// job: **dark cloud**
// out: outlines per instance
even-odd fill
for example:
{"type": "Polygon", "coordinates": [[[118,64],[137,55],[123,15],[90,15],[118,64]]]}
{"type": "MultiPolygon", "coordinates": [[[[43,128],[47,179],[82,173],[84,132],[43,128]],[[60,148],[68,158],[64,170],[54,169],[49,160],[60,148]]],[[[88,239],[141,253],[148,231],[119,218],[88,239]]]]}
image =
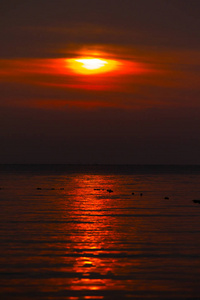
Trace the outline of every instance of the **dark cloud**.
{"type": "Polygon", "coordinates": [[[3,1],[1,9],[0,33],[1,41],[0,57],[55,57],[59,49],[62,49],[71,43],[92,44],[118,44],[138,46],[166,47],[167,48],[173,47],[196,48],[200,46],[199,39],[199,31],[200,23],[198,14],[200,6],[198,1],[182,2],[184,1],[159,1],[155,0],[127,1],[107,1],[103,0],[99,1],[44,1],[3,1]]]}

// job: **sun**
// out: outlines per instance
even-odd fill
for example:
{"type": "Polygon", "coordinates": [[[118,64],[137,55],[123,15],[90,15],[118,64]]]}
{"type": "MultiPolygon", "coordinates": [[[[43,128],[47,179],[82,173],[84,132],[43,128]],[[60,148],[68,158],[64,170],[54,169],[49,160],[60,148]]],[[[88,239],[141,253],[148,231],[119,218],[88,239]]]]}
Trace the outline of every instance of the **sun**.
{"type": "Polygon", "coordinates": [[[78,62],[82,63],[82,67],[89,70],[94,70],[99,69],[103,67],[107,64],[108,64],[108,62],[104,60],[95,58],[90,58],[88,59],[75,59],[76,62],[78,62]]]}
{"type": "Polygon", "coordinates": [[[66,59],[66,66],[74,73],[82,74],[84,75],[88,75],[99,74],[113,71],[114,70],[119,66],[119,62],[115,61],[116,60],[107,59],[92,57],[78,57],[80,58],[76,58],[66,59]]]}

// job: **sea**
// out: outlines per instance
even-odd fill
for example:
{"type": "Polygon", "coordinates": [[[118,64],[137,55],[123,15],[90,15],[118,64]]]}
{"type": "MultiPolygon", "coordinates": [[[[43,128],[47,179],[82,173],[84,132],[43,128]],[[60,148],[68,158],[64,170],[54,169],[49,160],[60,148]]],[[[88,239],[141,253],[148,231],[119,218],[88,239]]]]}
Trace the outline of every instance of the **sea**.
{"type": "Polygon", "coordinates": [[[0,300],[40,300],[117,299],[162,299],[200,299],[200,204],[196,200],[200,200],[200,166],[152,165],[0,165],[0,300]]]}

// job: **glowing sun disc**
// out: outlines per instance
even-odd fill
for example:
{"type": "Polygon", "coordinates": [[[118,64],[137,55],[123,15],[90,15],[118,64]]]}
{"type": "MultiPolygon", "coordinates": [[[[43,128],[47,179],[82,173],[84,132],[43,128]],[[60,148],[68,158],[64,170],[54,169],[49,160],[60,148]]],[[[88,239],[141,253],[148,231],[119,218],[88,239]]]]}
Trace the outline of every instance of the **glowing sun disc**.
{"type": "Polygon", "coordinates": [[[104,60],[95,58],[90,58],[92,59],[77,59],[74,61],[82,63],[82,67],[87,69],[89,70],[93,70],[101,68],[107,64],[108,64],[108,62],[104,60]]]}
{"type": "Polygon", "coordinates": [[[117,68],[119,64],[117,61],[109,59],[105,59],[90,57],[82,57],[78,58],[66,59],[67,67],[68,67],[75,73],[86,75],[90,75],[95,74],[104,73],[112,71],[117,68]]]}

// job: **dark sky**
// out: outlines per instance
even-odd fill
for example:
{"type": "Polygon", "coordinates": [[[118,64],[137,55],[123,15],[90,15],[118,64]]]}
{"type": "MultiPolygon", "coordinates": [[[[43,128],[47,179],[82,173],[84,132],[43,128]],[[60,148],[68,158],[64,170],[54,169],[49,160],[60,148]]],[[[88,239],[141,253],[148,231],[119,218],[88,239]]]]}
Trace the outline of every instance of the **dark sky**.
{"type": "Polygon", "coordinates": [[[200,26],[199,14],[200,2],[195,0],[188,1],[174,0],[142,0],[138,1],[128,0],[102,1],[67,0],[51,1],[47,0],[11,1],[1,1],[0,24],[0,137],[1,141],[0,152],[0,163],[112,163],[153,164],[200,164],[200,40],[199,36],[200,26]],[[88,52],[91,56],[117,62],[119,68],[108,72],[88,75],[75,72],[71,69],[69,63],[70,59],[88,56],[88,52]]]}

